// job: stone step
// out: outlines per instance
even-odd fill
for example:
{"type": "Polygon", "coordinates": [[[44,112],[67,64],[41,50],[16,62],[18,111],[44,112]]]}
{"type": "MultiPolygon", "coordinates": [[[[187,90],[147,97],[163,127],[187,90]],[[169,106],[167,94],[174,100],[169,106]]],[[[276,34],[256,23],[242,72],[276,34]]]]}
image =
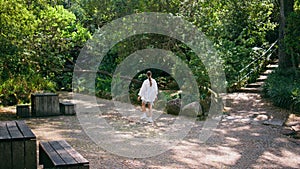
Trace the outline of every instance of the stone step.
{"type": "Polygon", "coordinates": [[[268,76],[266,75],[261,75],[257,78],[257,82],[262,82],[266,80],[268,76]]]}
{"type": "Polygon", "coordinates": [[[260,75],[257,79],[255,83],[251,83],[246,85],[246,87],[242,87],[242,88],[238,90],[238,92],[247,93],[261,93],[262,91],[262,85],[263,85],[265,80],[267,79],[269,74],[271,74],[274,70],[274,69],[278,68],[278,61],[274,61],[274,62],[266,66],[266,70],[264,72],[260,73],[260,75]]]}
{"type": "Polygon", "coordinates": [[[260,75],[268,75],[272,73],[273,71],[273,69],[267,69],[267,70],[261,73],[260,75]]]}
{"type": "Polygon", "coordinates": [[[248,84],[247,83],[246,88],[260,88],[264,83],[262,80],[261,82],[257,82],[248,84]]]}
{"type": "Polygon", "coordinates": [[[278,68],[278,64],[269,64],[271,65],[267,65],[266,68],[270,70],[274,70],[274,69],[278,68]]]}
{"type": "Polygon", "coordinates": [[[245,93],[261,93],[262,92],[262,88],[253,88],[243,87],[239,90],[238,91],[238,92],[245,93]]]}

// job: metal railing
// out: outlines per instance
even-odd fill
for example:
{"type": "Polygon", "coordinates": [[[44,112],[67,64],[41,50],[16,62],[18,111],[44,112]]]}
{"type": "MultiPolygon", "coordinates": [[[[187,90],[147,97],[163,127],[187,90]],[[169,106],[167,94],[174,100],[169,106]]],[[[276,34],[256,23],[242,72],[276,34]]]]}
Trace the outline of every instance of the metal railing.
{"type": "Polygon", "coordinates": [[[257,55],[261,55],[261,56],[257,58],[250,63],[238,72],[238,76],[237,83],[236,83],[239,87],[243,81],[251,76],[253,73],[261,71],[262,67],[265,66],[265,63],[267,63],[272,59],[270,59],[273,54],[276,50],[276,45],[278,42],[278,40],[277,40],[273,43],[272,43],[270,47],[265,51],[261,54],[255,51],[253,52],[257,54],[257,55]],[[261,61],[263,64],[259,64],[261,61]]]}

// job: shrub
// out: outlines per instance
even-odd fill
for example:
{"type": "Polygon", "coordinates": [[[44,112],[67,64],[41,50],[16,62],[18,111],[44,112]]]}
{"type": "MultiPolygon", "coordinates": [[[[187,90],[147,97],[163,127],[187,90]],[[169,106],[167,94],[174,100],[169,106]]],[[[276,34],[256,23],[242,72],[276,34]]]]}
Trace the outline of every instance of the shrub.
{"type": "Polygon", "coordinates": [[[283,71],[278,69],[271,74],[269,76],[264,86],[263,85],[263,90],[264,96],[265,96],[271,100],[275,106],[277,106],[288,109],[292,107],[296,107],[299,105],[300,95],[300,80],[299,73],[298,73],[293,70],[287,70],[283,71]]]}
{"type": "Polygon", "coordinates": [[[298,88],[292,92],[293,103],[292,107],[292,111],[298,111],[296,112],[300,113],[300,89],[298,88]]]}
{"type": "Polygon", "coordinates": [[[33,76],[27,75],[21,75],[7,80],[3,82],[0,86],[0,98],[1,102],[0,103],[4,105],[13,105],[23,103],[29,103],[31,94],[36,92],[39,91],[51,91],[51,92],[55,91],[55,87],[56,87],[54,83],[49,81],[45,79],[39,75],[31,75],[33,76]]]}

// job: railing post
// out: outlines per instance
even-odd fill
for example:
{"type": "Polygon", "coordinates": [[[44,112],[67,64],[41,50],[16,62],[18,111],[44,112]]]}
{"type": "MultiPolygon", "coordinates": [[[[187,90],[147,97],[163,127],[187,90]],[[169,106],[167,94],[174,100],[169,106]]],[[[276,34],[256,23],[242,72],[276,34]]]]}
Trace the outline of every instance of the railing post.
{"type": "MultiPolygon", "coordinates": [[[[275,42],[271,44],[271,45],[267,50],[262,53],[262,55],[247,65],[238,72],[237,86],[238,85],[240,85],[241,81],[250,76],[250,74],[254,72],[254,68],[244,75],[246,76],[242,76],[242,74],[245,70],[246,72],[248,68],[256,63],[257,63],[257,66],[258,64],[260,69],[261,67],[259,63],[262,59],[263,60],[269,61],[270,59],[270,57],[274,51],[274,49],[272,52],[273,47],[278,43],[278,40],[275,41],[275,42]],[[271,54],[269,55],[266,54],[271,51],[271,54]],[[266,55],[268,56],[265,58],[266,55]]],[[[257,53],[256,51],[253,53],[257,53]]],[[[261,65],[264,66],[264,65],[265,64],[261,65]]]]}

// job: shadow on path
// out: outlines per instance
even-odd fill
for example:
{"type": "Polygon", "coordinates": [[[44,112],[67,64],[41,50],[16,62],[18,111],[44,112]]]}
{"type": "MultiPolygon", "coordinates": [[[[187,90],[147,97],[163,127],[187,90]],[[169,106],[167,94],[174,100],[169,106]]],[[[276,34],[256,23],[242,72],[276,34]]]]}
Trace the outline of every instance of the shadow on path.
{"type": "MultiPolygon", "coordinates": [[[[281,134],[282,127],[274,125],[265,125],[264,122],[271,119],[280,119],[279,114],[285,117],[287,112],[281,109],[273,107],[265,100],[261,99],[258,94],[248,94],[235,93],[227,95],[226,107],[228,111],[229,115],[224,116],[219,125],[214,131],[213,135],[208,139],[206,143],[201,143],[199,139],[199,134],[203,126],[203,121],[196,121],[190,132],[184,140],[169,150],[159,155],[151,157],[138,159],[122,157],[109,152],[97,145],[84,133],[76,116],[64,116],[29,119],[25,120],[31,127],[39,140],[54,140],[65,139],[78,151],[90,161],[91,168],[157,168],[171,169],[172,168],[300,168],[300,146],[289,138],[281,134]]],[[[144,131],[160,132],[164,128],[162,127],[149,125],[140,126],[144,131]]],[[[130,120],[123,118],[115,118],[120,115],[109,114],[115,120],[125,122],[120,124],[131,124],[130,120]]],[[[111,111],[110,104],[103,102],[101,106],[107,105],[106,110],[111,111]]],[[[165,123],[169,122],[175,117],[167,117],[171,120],[161,121],[161,126],[165,123]]]]}

